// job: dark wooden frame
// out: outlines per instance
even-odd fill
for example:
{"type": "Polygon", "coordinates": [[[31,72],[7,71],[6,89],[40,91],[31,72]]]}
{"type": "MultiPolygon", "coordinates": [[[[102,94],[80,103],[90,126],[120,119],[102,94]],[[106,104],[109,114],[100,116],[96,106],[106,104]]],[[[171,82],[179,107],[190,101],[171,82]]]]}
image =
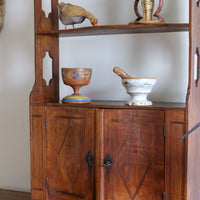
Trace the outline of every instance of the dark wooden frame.
{"type": "MultiPolygon", "coordinates": [[[[38,153],[33,143],[36,142],[35,135],[37,130],[33,122],[40,125],[41,130],[45,133],[45,125],[46,117],[45,106],[50,103],[52,103],[56,106],[65,106],[59,103],[59,37],[83,36],[88,35],[130,34],[139,33],[175,32],[188,31],[189,33],[189,77],[186,101],[183,114],[184,118],[180,120],[184,127],[185,132],[187,132],[200,122],[200,108],[199,104],[200,96],[200,87],[194,79],[194,57],[196,53],[196,49],[200,47],[200,39],[199,37],[200,23],[199,1],[189,0],[189,23],[165,24],[156,24],[142,25],[138,24],[124,25],[114,25],[91,27],[87,27],[70,30],[58,30],[58,25],[57,8],[58,0],[51,0],[52,7],[52,11],[46,19],[41,6],[41,0],[34,0],[35,18],[35,82],[30,95],[30,111],[31,133],[31,175],[32,179],[31,183],[32,199],[46,199],[46,195],[44,190],[46,182],[44,178],[45,176],[45,141],[46,135],[42,133],[39,139],[41,143],[42,158],[39,158],[42,164],[42,187],[37,188],[37,183],[35,175],[35,162],[39,162],[34,157],[38,153]],[[47,51],[52,59],[52,79],[48,85],[43,78],[43,72],[42,59],[47,51]]],[[[184,144],[184,161],[185,177],[182,184],[184,185],[184,195],[183,199],[187,200],[200,199],[200,175],[199,171],[200,167],[200,158],[199,154],[200,150],[200,130],[199,128],[181,143],[184,144]]],[[[160,109],[160,106],[166,110],[173,109],[179,111],[179,108],[175,106],[165,106],[155,105],[151,108],[143,107],[143,109],[160,109]]],[[[100,107],[105,108],[110,106],[110,103],[103,102],[105,103],[92,104],[91,107],[100,107]]],[[[115,108],[120,108],[125,106],[117,104],[110,107],[115,108]]],[[[174,123],[180,123],[175,119],[174,123]]]]}

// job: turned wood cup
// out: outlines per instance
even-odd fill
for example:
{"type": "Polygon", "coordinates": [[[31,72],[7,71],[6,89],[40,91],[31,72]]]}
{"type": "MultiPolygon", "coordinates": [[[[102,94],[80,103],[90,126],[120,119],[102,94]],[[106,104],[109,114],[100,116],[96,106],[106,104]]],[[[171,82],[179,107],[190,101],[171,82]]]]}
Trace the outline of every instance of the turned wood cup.
{"type": "Polygon", "coordinates": [[[90,68],[62,68],[62,77],[64,84],[71,86],[73,88],[74,92],[72,95],[67,96],[63,98],[63,102],[74,103],[90,103],[91,101],[89,98],[79,93],[80,88],[89,84],[91,77],[92,73],[92,69],[90,68]]]}

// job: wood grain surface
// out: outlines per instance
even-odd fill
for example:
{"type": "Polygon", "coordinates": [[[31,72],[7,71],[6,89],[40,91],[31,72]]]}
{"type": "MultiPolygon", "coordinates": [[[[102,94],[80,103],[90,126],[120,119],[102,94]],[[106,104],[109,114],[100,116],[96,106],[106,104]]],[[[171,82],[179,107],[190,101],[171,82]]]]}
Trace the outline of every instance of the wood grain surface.
{"type": "Polygon", "coordinates": [[[30,200],[31,198],[31,196],[29,192],[22,192],[7,190],[2,190],[1,188],[0,193],[0,200],[30,200]]]}

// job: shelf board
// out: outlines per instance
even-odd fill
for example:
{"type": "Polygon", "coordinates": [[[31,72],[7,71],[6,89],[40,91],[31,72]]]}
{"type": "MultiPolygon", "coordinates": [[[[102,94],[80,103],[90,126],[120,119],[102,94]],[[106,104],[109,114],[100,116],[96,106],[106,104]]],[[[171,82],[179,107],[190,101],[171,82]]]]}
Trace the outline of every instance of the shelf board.
{"type": "Polygon", "coordinates": [[[93,101],[89,104],[77,104],[70,103],[54,102],[44,102],[32,103],[32,105],[39,106],[47,106],[66,107],[77,107],[96,108],[100,108],[104,109],[106,108],[111,109],[115,108],[120,109],[131,109],[150,110],[158,110],[173,109],[184,110],[186,105],[184,104],[186,103],[174,102],[154,102],[152,106],[131,106],[127,105],[125,101],[111,101],[95,100],[91,100],[93,101]]]}
{"type": "Polygon", "coordinates": [[[124,34],[145,33],[151,33],[172,32],[178,32],[189,31],[189,24],[187,23],[177,23],[179,24],[171,23],[165,23],[161,24],[142,24],[122,25],[112,25],[84,27],[80,28],[70,29],[65,30],[51,31],[46,32],[44,31],[36,33],[39,35],[46,35],[56,37],[67,37],[80,36],[99,35],[103,35],[124,34]]]}

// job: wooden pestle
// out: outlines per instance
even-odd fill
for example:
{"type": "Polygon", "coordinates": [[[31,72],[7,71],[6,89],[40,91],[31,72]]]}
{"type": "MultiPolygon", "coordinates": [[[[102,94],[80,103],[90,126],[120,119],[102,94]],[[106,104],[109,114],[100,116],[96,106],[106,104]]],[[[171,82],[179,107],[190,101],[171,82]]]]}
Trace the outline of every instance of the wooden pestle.
{"type": "Polygon", "coordinates": [[[118,67],[114,67],[113,69],[113,73],[114,72],[123,79],[131,79],[134,77],[132,77],[124,71],[118,67]]]}

